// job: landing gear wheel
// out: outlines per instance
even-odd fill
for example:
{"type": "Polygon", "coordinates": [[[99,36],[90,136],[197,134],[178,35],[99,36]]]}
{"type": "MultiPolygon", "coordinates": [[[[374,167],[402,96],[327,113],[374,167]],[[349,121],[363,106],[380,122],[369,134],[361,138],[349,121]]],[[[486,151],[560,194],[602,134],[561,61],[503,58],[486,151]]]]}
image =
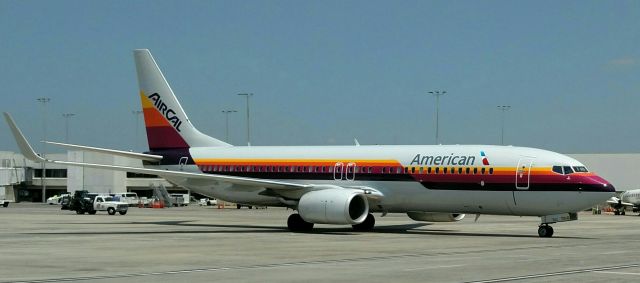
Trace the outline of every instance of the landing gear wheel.
{"type": "Polygon", "coordinates": [[[76,210],[76,213],[80,215],[84,214],[86,212],[82,210],[76,210]]]}
{"type": "Polygon", "coordinates": [[[128,212],[126,211],[119,211],[120,216],[121,215],[124,215],[128,212]]]}
{"type": "Polygon", "coordinates": [[[299,214],[291,214],[288,219],[287,224],[289,230],[293,232],[300,232],[309,231],[313,229],[314,223],[310,223],[305,221],[299,214]]]}
{"type": "Polygon", "coordinates": [[[373,228],[375,224],[375,219],[373,215],[369,213],[366,218],[362,223],[358,224],[352,225],[353,229],[357,231],[371,231],[373,228]]]}
{"type": "Polygon", "coordinates": [[[115,215],[116,211],[113,207],[109,207],[107,210],[108,214],[111,215],[115,215]]]}
{"type": "Polygon", "coordinates": [[[87,212],[89,213],[87,214],[94,215],[98,212],[96,210],[92,210],[87,212]]]}
{"type": "Polygon", "coordinates": [[[614,213],[614,215],[618,215],[621,213],[617,210],[615,210],[614,213]]]}
{"type": "Polygon", "coordinates": [[[237,209],[241,209],[241,205],[239,204],[237,204],[237,209]]]}
{"type": "Polygon", "coordinates": [[[545,237],[549,238],[553,236],[554,231],[552,227],[548,225],[540,225],[538,231],[539,237],[545,237]]]}
{"type": "Polygon", "coordinates": [[[625,215],[625,211],[624,210],[620,212],[620,215],[625,215]]]}

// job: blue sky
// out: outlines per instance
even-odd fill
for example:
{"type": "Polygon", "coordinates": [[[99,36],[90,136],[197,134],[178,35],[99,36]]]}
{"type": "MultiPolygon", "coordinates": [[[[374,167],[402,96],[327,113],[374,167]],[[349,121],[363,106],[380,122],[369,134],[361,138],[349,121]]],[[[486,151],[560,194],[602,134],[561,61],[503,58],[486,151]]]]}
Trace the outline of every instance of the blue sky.
{"type": "MultiPolygon", "coordinates": [[[[64,141],[64,112],[77,114],[70,121],[70,142],[111,148],[145,150],[142,126],[136,147],[135,117],[130,111],[141,109],[131,50],[138,48],[149,48],[194,124],[205,133],[224,139],[224,109],[239,110],[230,116],[231,143],[245,144],[245,100],[235,94],[252,91],[252,145],[320,145],[351,144],[354,136],[363,144],[433,144],[435,133],[435,100],[426,93],[433,90],[447,90],[440,103],[440,142],[454,144],[500,144],[500,114],[496,105],[512,105],[506,114],[505,135],[506,144],[538,147],[566,153],[619,152],[640,152],[640,47],[640,1],[124,1],[0,1],[0,7],[0,76],[2,111],[9,111],[33,142],[42,138],[42,108],[35,99],[44,96],[52,98],[47,107],[48,140],[64,141]]],[[[18,150],[4,122],[0,126],[0,150],[18,150]]]]}

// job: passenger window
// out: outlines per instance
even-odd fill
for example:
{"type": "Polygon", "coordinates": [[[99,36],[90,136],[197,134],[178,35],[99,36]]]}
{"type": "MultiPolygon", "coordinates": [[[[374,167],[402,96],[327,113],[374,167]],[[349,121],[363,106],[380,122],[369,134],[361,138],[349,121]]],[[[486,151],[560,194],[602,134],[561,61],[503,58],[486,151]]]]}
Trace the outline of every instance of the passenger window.
{"type": "Polygon", "coordinates": [[[405,174],[408,173],[408,167],[404,167],[404,172],[405,174]]]}
{"type": "Polygon", "coordinates": [[[552,169],[552,171],[559,174],[563,174],[562,167],[560,166],[553,166],[552,169]]]}
{"type": "Polygon", "coordinates": [[[397,167],[396,173],[399,174],[401,173],[401,167],[397,167]]]}
{"type": "Polygon", "coordinates": [[[432,173],[432,168],[430,167],[427,168],[427,173],[430,174],[432,173]]]}
{"type": "Polygon", "coordinates": [[[473,170],[473,174],[477,174],[477,168],[474,168],[473,170]]]}
{"type": "Polygon", "coordinates": [[[450,173],[453,174],[455,173],[455,168],[453,167],[451,167],[450,173]]]}
{"type": "Polygon", "coordinates": [[[423,172],[423,167],[419,167],[419,173],[422,174],[423,172]]]}
{"type": "Polygon", "coordinates": [[[470,169],[468,166],[466,169],[466,174],[469,174],[470,173],[470,169]]]}
{"type": "Polygon", "coordinates": [[[448,168],[446,167],[444,167],[443,170],[443,174],[447,174],[447,172],[448,168]]]}
{"type": "Polygon", "coordinates": [[[441,168],[437,167],[435,169],[435,173],[438,174],[439,173],[439,169],[441,168]]]}
{"type": "Polygon", "coordinates": [[[486,171],[486,168],[482,167],[484,168],[481,168],[481,174],[484,175],[486,171]]]}
{"type": "Polygon", "coordinates": [[[493,174],[494,169],[492,168],[489,169],[489,174],[493,174]]]}
{"type": "Polygon", "coordinates": [[[412,166],[411,171],[412,174],[415,173],[415,167],[413,167],[412,166]]]}
{"type": "Polygon", "coordinates": [[[458,174],[462,174],[463,169],[461,167],[459,168],[458,169],[458,174]]]}

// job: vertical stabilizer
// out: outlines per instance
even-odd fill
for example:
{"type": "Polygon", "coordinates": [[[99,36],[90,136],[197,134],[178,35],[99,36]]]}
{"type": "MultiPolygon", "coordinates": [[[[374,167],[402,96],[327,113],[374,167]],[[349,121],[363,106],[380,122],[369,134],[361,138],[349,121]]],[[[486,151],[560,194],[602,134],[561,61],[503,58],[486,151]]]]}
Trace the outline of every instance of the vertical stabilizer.
{"type": "Polygon", "coordinates": [[[231,146],[231,145],[206,135],[197,130],[190,121],[156,63],[148,49],[135,49],[134,55],[142,105],[149,147],[151,151],[174,149],[182,149],[192,147],[200,147],[231,146]]]}

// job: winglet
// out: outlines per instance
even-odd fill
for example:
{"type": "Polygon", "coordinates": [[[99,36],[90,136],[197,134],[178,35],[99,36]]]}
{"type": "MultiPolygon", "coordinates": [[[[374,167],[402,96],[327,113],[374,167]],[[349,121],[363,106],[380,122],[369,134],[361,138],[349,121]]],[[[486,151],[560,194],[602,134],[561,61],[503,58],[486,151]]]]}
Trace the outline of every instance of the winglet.
{"type": "Polygon", "coordinates": [[[7,112],[3,112],[6,121],[10,128],[18,146],[22,154],[28,159],[35,162],[45,162],[46,160],[38,155],[33,149],[24,136],[21,131],[17,126],[12,117],[7,112]]]}

